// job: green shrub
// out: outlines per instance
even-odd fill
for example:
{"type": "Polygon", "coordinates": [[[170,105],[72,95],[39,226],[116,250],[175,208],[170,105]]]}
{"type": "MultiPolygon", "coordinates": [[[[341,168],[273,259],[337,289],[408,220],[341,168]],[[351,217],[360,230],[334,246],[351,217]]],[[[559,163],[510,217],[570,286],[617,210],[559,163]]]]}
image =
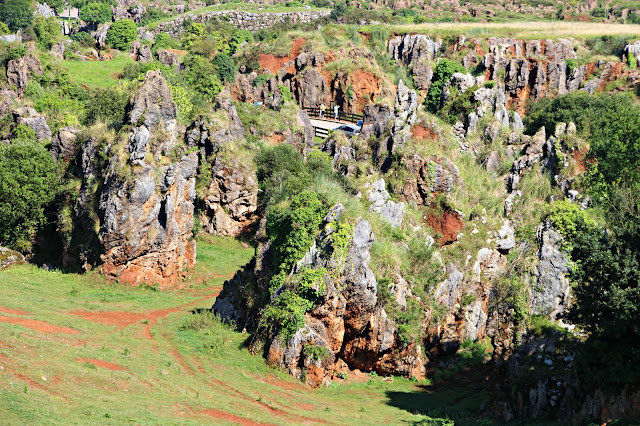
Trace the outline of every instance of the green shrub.
{"type": "Polygon", "coordinates": [[[573,59],[567,59],[566,62],[567,67],[566,69],[566,73],[567,77],[570,77],[573,73],[573,72],[578,66],[577,61],[573,59]]]}
{"type": "Polygon", "coordinates": [[[10,34],[10,31],[8,27],[4,22],[0,22],[0,35],[10,34]]]}
{"type": "Polygon", "coordinates": [[[440,109],[442,95],[445,84],[449,81],[452,75],[457,72],[464,72],[465,70],[462,65],[452,60],[446,59],[441,59],[435,68],[431,84],[425,100],[425,105],[428,111],[435,113],[440,109]]]}
{"type": "Polygon", "coordinates": [[[185,58],[184,64],[188,67],[188,71],[185,76],[187,81],[191,86],[195,90],[204,96],[206,100],[212,100],[222,91],[223,86],[217,76],[217,71],[213,65],[203,57],[195,55],[190,55],[185,58]]]}
{"type": "Polygon", "coordinates": [[[637,67],[637,59],[634,53],[629,52],[628,55],[627,60],[627,64],[630,69],[636,69],[637,67]]]}
{"type": "Polygon", "coordinates": [[[229,42],[229,54],[231,55],[235,54],[239,46],[244,42],[252,40],[252,36],[250,32],[246,30],[239,30],[234,33],[229,42]]]}
{"type": "Polygon", "coordinates": [[[579,205],[566,200],[562,200],[551,203],[548,216],[555,228],[566,239],[563,243],[563,248],[570,253],[571,249],[570,242],[576,238],[576,233],[581,232],[586,228],[594,228],[596,224],[595,220],[591,217],[587,211],[581,209],[579,205]]]}
{"type": "Polygon", "coordinates": [[[0,144],[0,245],[23,249],[28,247],[31,235],[45,223],[44,207],[53,201],[57,184],[56,165],[50,153],[41,145],[31,140],[15,140],[9,144],[0,144]]]}
{"type": "Polygon", "coordinates": [[[112,21],[112,13],[111,6],[107,4],[103,3],[88,3],[80,9],[79,14],[79,18],[84,21],[89,23],[98,24],[112,21]]]}
{"type": "Polygon", "coordinates": [[[267,217],[267,229],[273,248],[274,267],[278,270],[289,271],[303,256],[311,246],[325,213],[325,207],[316,194],[308,191],[304,191],[293,197],[289,205],[279,204],[270,211],[267,217]]]}
{"type": "Polygon", "coordinates": [[[128,50],[131,44],[137,37],[137,26],[132,20],[126,19],[115,21],[108,29],[106,37],[106,43],[116,49],[121,50],[128,50]]]}
{"type": "Polygon", "coordinates": [[[213,58],[212,62],[217,72],[219,79],[224,83],[233,83],[235,79],[236,71],[235,65],[231,57],[223,53],[217,53],[213,58]]]}
{"type": "Polygon", "coordinates": [[[260,74],[252,81],[252,86],[256,87],[260,87],[267,83],[272,77],[269,73],[262,73],[264,74],[260,74]]]}
{"type": "Polygon", "coordinates": [[[326,285],[324,281],[324,276],[328,273],[325,268],[316,269],[304,268],[298,275],[297,291],[301,296],[310,301],[314,302],[324,294],[326,290],[326,285]]]}
{"type": "Polygon", "coordinates": [[[284,290],[278,297],[274,303],[266,307],[263,311],[259,322],[258,329],[265,332],[269,337],[273,338],[279,336],[286,342],[291,339],[295,333],[305,325],[305,321],[304,314],[312,308],[312,303],[292,291],[284,290]]]}
{"type": "Polygon", "coordinates": [[[311,185],[312,181],[312,177],[308,170],[300,153],[295,150],[295,148],[287,144],[282,144],[274,147],[269,147],[265,148],[258,154],[257,159],[258,168],[257,175],[261,189],[261,201],[265,208],[275,205],[288,198],[303,191],[311,185]]]}
{"type": "Polygon", "coordinates": [[[8,49],[7,58],[8,60],[12,60],[19,59],[25,56],[26,55],[26,51],[25,47],[20,44],[15,44],[17,45],[13,45],[8,49]]]}
{"type": "Polygon", "coordinates": [[[142,13],[141,25],[145,26],[157,21],[164,19],[170,16],[170,15],[164,12],[160,9],[156,7],[149,7],[142,13]]]}
{"type": "Polygon", "coordinates": [[[317,362],[329,357],[329,352],[327,348],[320,345],[310,344],[306,343],[308,344],[304,344],[303,348],[305,356],[311,357],[312,360],[317,362]]]}
{"type": "Polygon", "coordinates": [[[90,125],[97,121],[101,121],[107,124],[123,124],[125,112],[128,101],[128,93],[117,88],[109,88],[107,89],[97,89],[92,91],[87,102],[85,103],[86,113],[85,124],[90,125]]]}
{"type": "Polygon", "coordinates": [[[282,98],[284,102],[290,102],[293,100],[291,92],[289,88],[285,86],[279,84],[278,88],[280,92],[282,98]]]}
{"type": "Polygon", "coordinates": [[[211,329],[214,325],[217,319],[215,313],[210,310],[203,310],[196,312],[192,315],[189,315],[184,318],[183,323],[180,328],[183,330],[191,330],[200,331],[207,330],[211,329]]]}

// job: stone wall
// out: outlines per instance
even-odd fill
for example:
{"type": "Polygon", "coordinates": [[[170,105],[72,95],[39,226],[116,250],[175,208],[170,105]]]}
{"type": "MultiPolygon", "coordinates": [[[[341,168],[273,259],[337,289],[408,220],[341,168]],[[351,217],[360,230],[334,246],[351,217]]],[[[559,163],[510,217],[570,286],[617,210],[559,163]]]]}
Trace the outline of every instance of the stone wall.
{"type": "Polygon", "coordinates": [[[144,28],[139,29],[139,36],[145,38],[149,38],[164,31],[172,36],[177,37],[185,30],[185,21],[191,20],[192,22],[205,23],[214,19],[224,19],[237,28],[252,31],[271,27],[278,24],[283,24],[289,22],[293,24],[298,23],[309,23],[330,14],[330,11],[325,10],[315,11],[315,10],[292,12],[268,12],[262,13],[244,12],[232,11],[229,10],[225,11],[215,11],[199,14],[188,14],[180,16],[168,22],[164,22],[159,24],[152,30],[144,28]]]}

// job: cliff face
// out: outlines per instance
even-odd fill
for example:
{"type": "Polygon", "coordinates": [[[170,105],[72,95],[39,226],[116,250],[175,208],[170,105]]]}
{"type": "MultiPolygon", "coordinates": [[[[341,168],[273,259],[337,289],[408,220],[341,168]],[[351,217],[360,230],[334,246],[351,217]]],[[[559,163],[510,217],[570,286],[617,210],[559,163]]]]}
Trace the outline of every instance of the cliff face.
{"type": "Polygon", "coordinates": [[[154,283],[164,287],[175,285],[188,269],[193,267],[195,260],[195,242],[192,237],[195,191],[195,178],[198,161],[197,152],[187,153],[186,147],[181,140],[177,120],[177,110],[168,86],[160,73],[149,71],[140,89],[130,103],[127,124],[118,136],[120,143],[111,148],[100,201],[100,211],[102,215],[102,243],[104,247],[102,271],[107,276],[129,284],[154,283]]]}

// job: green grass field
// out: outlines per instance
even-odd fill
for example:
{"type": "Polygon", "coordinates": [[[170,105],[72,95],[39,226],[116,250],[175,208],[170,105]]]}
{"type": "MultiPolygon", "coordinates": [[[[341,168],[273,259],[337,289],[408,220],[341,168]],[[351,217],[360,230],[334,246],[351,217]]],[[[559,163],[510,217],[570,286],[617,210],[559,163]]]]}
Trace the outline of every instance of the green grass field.
{"type": "Polygon", "coordinates": [[[125,66],[134,62],[127,53],[118,53],[112,60],[100,61],[63,61],[63,65],[69,70],[70,77],[73,82],[87,87],[92,89],[97,88],[107,88],[115,85],[118,81],[119,75],[123,70],[125,66]]]}
{"type": "Polygon", "coordinates": [[[397,378],[391,384],[379,377],[349,378],[343,384],[314,390],[277,369],[267,366],[261,356],[251,354],[242,346],[246,337],[206,315],[193,315],[194,310],[210,308],[225,279],[230,277],[253,256],[254,249],[236,240],[210,237],[198,242],[198,261],[196,269],[183,288],[161,292],[148,288],[134,288],[108,283],[96,272],[80,275],[48,272],[31,265],[13,267],[0,273],[0,411],[2,424],[126,424],[171,424],[236,423],[307,424],[325,422],[332,424],[399,424],[420,422],[430,416],[457,419],[456,424],[472,423],[486,397],[481,371],[467,371],[434,386],[397,378]],[[202,319],[201,328],[192,326],[195,318],[202,319]]]}

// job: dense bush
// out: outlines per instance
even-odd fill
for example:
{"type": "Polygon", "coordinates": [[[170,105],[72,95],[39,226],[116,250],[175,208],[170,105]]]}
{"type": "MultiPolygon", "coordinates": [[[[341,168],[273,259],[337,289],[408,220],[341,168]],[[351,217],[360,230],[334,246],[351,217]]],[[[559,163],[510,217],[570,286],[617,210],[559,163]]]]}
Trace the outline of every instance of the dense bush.
{"type": "Polygon", "coordinates": [[[126,19],[115,21],[108,29],[106,37],[106,43],[118,50],[128,50],[131,44],[137,37],[137,26],[132,20],[126,19]]]}
{"type": "Polygon", "coordinates": [[[144,26],[148,25],[151,23],[161,20],[170,16],[170,15],[164,12],[160,9],[155,7],[148,7],[143,13],[141,23],[144,26]]]}
{"type": "Polygon", "coordinates": [[[288,272],[311,246],[323,218],[326,213],[324,205],[315,192],[304,191],[293,197],[290,204],[283,203],[276,206],[269,212],[267,219],[267,228],[274,252],[274,265],[280,270],[288,272]]]}
{"type": "Polygon", "coordinates": [[[89,97],[89,101],[85,103],[86,109],[86,117],[85,119],[87,126],[99,121],[103,122],[109,125],[118,125],[124,122],[125,109],[128,102],[128,93],[122,90],[115,88],[109,88],[107,89],[97,89],[92,91],[89,97]]]}
{"type": "Polygon", "coordinates": [[[30,0],[5,0],[0,3],[0,21],[4,22],[12,32],[31,26],[33,22],[34,16],[30,0]]]}
{"type": "Polygon", "coordinates": [[[440,109],[441,103],[441,99],[444,87],[454,73],[459,72],[465,72],[464,66],[452,60],[446,59],[441,59],[435,68],[431,84],[425,99],[425,105],[428,111],[435,113],[440,109]]]}
{"type": "Polygon", "coordinates": [[[57,181],[56,166],[51,154],[44,149],[41,145],[31,140],[21,140],[15,139],[9,144],[0,144],[0,244],[21,249],[28,248],[30,236],[45,222],[44,207],[54,199],[57,181]]]}
{"type": "Polygon", "coordinates": [[[219,53],[214,56],[212,63],[216,69],[218,77],[222,82],[227,83],[231,83],[235,80],[235,76],[236,72],[235,65],[232,58],[227,55],[223,53],[219,53]]]}
{"type": "Polygon", "coordinates": [[[48,50],[56,43],[62,39],[59,21],[54,17],[45,18],[39,15],[34,22],[34,29],[38,42],[38,46],[43,50],[48,50]]]}
{"type": "Polygon", "coordinates": [[[108,4],[102,3],[88,3],[80,9],[79,14],[79,18],[84,21],[89,23],[98,24],[112,21],[112,12],[111,8],[108,4]]]}
{"type": "Polygon", "coordinates": [[[223,85],[217,77],[217,71],[211,62],[200,56],[196,55],[190,55],[185,58],[184,63],[188,68],[186,76],[187,81],[195,90],[201,94],[208,100],[212,100],[223,90],[223,85]]]}
{"type": "Polygon", "coordinates": [[[10,34],[10,31],[8,27],[4,22],[0,22],[0,35],[10,34]]]}
{"type": "Polygon", "coordinates": [[[261,194],[261,203],[267,207],[274,205],[303,191],[311,185],[312,177],[307,168],[300,153],[298,153],[291,145],[283,144],[273,147],[265,148],[258,154],[257,159],[258,166],[257,175],[260,184],[261,194]]]}
{"type": "Polygon", "coordinates": [[[11,46],[8,50],[7,54],[7,58],[10,62],[10,60],[20,59],[26,55],[26,50],[24,46],[20,44],[15,44],[17,45],[11,46]]]}

